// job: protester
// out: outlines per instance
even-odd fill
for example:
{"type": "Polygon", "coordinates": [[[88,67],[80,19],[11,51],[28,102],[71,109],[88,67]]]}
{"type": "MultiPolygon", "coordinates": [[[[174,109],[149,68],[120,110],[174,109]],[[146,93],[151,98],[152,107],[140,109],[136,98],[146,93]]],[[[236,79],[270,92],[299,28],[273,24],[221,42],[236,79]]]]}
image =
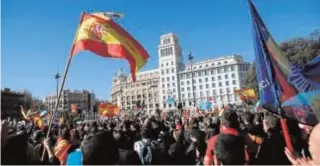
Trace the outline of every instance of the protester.
{"type": "Polygon", "coordinates": [[[142,113],[129,115],[122,119],[115,117],[100,121],[75,123],[70,121],[52,125],[49,138],[45,138],[48,128],[44,127],[40,129],[36,127],[32,121],[24,121],[3,120],[1,128],[1,164],[22,164],[30,165],[34,164],[51,165],[145,165],[218,165],[269,164],[281,164],[308,165],[319,164],[319,150],[320,144],[319,137],[320,128],[318,124],[311,132],[311,127],[287,121],[295,152],[289,152],[286,146],[280,125],[280,120],[277,116],[270,114],[265,115],[253,112],[243,112],[240,108],[230,107],[220,115],[222,116],[206,114],[185,117],[180,114],[167,114],[166,117],[161,117],[157,114],[153,115],[146,115],[142,113]],[[42,160],[43,151],[45,152],[42,160]]]}
{"type": "Polygon", "coordinates": [[[215,154],[214,159],[214,163],[217,165],[244,165],[245,163],[245,144],[244,140],[240,136],[236,136],[231,134],[220,134],[217,138],[214,148],[213,153],[215,154]]]}
{"type": "Polygon", "coordinates": [[[263,141],[261,145],[260,144],[260,149],[257,155],[256,164],[277,165],[286,165],[290,164],[290,163],[284,153],[285,146],[286,146],[284,138],[281,132],[280,119],[277,117],[273,115],[268,115],[263,122],[264,129],[267,135],[265,136],[263,141]]]}

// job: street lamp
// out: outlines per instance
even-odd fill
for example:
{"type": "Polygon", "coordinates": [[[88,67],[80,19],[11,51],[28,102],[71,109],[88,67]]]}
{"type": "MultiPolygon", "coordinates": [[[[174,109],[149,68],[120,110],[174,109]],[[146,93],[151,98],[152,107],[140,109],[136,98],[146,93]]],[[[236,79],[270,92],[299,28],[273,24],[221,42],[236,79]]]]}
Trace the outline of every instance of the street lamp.
{"type": "Polygon", "coordinates": [[[194,108],[196,106],[196,102],[194,89],[193,82],[193,72],[192,63],[193,57],[190,49],[190,52],[188,56],[188,60],[190,61],[191,73],[191,80],[192,78],[191,82],[192,88],[193,98],[194,108]]]}

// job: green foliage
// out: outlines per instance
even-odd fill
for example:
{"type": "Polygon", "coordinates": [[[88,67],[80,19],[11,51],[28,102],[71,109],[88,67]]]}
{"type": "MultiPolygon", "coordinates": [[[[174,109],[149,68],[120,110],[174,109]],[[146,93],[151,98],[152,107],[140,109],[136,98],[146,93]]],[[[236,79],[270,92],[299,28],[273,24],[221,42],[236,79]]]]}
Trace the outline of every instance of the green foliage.
{"type": "MultiPolygon", "coordinates": [[[[291,63],[299,65],[301,68],[305,64],[309,62],[314,58],[317,56],[320,56],[320,31],[318,30],[313,32],[307,37],[305,37],[295,38],[281,43],[280,46],[281,49],[286,56],[288,56],[289,60],[291,63]]],[[[256,67],[254,63],[251,68],[248,72],[245,78],[245,88],[254,88],[257,94],[258,95],[259,95],[257,79],[256,72],[256,67]]]]}
{"type": "Polygon", "coordinates": [[[259,94],[258,84],[257,82],[256,67],[255,63],[253,63],[250,68],[245,78],[244,84],[245,82],[245,88],[253,88],[255,90],[256,94],[259,94]]]}
{"type": "Polygon", "coordinates": [[[320,55],[320,31],[316,31],[312,33],[311,33],[309,37],[300,38],[296,38],[282,43],[280,44],[280,48],[293,64],[296,64],[302,67],[305,64],[309,62],[314,58],[319,55],[320,55]]]}

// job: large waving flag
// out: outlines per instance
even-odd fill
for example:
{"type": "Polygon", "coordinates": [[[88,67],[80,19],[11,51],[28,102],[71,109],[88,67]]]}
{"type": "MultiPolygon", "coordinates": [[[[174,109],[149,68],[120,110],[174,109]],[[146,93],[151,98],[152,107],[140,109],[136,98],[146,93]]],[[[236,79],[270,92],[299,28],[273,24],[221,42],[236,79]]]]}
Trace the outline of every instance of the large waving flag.
{"type": "Polygon", "coordinates": [[[90,14],[84,13],[82,16],[81,20],[75,39],[73,47],[71,51],[72,56],[83,50],[87,50],[104,57],[116,58],[125,59],[129,62],[133,81],[135,81],[136,72],[138,72],[145,64],[149,56],[145,49],[126,31],[109,17],[107,14],[99,13],[90,14]]]}
{"type": "MultiPolygon", "coordinates": [[[[320,74],[320,70],[317,70],[320,64],[315,62],[306,69],[300,70],[289,62],[288,58],[284,55],[270,34],[251,1],[249,0],[249,4],[254,26],[254,31],[255,51],[257,66],[257,76],[259,87],[261,105],[266,109],[273,112],[278,113],[281,108],[282,103],[297,96],[300,92],[304,92],[307,90],[315,91],[316,94],[320,95],[319,87],[320,83],[319,78],[320,74]]],[[[308,112],[303,115],[309,115],[304,117],[299,116],[295,113],[296,109],[292,106],[288,107],[282,107],[283,111],[282,113],[286,116],[297,120],[302,123],[312,124],[316,124],[317,120],[315,117],[315,110],[312,109],[310,105],[303,105],[305,106],[298,109],[308,112]]],[[[303,100],[309,100],[311,99],[305,98],[303,100]]]]}
{"type": "Polygon", "coordinates": [[[112,117],[116,116],[120,113],[120,109],[119,108],[116,104],[108,103],[100,103],[99,108],[99,114],[106,117],[112,117]]]}

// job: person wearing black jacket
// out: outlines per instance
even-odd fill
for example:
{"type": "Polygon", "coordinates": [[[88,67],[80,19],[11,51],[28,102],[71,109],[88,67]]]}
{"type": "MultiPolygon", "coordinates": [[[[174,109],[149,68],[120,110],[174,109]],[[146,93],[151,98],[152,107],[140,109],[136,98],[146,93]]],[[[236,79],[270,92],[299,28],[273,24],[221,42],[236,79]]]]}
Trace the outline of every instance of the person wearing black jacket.
{"type": "Polygon", "coordinates": [[[121,132],[123,131],[117,131],[116,133],[115,131],[113,135],[116,141],[117,145],[119,149],[119,154],[118,165],[141,165],[141,162],[139,157],[137,153],[132,149],[130,149],[126,146],[125,145],[126,140],[125,139],[125,135],[121,132]]]}
{"type": "Polygon", "coordinates": [[[268,115],[265,119],[263,123],[264,127],[264,129],[267,134],[263,140],[262,144],[261,144],[256,156],[257,156],[257,158],[254,164],[256,164],[261,165],[259,164],[268,165],[290,165],[290,163],[286,156],[284,152],[286,146],[285,141],[280,129],[280,119],[277,117],[272,115],[268,115]]]}

